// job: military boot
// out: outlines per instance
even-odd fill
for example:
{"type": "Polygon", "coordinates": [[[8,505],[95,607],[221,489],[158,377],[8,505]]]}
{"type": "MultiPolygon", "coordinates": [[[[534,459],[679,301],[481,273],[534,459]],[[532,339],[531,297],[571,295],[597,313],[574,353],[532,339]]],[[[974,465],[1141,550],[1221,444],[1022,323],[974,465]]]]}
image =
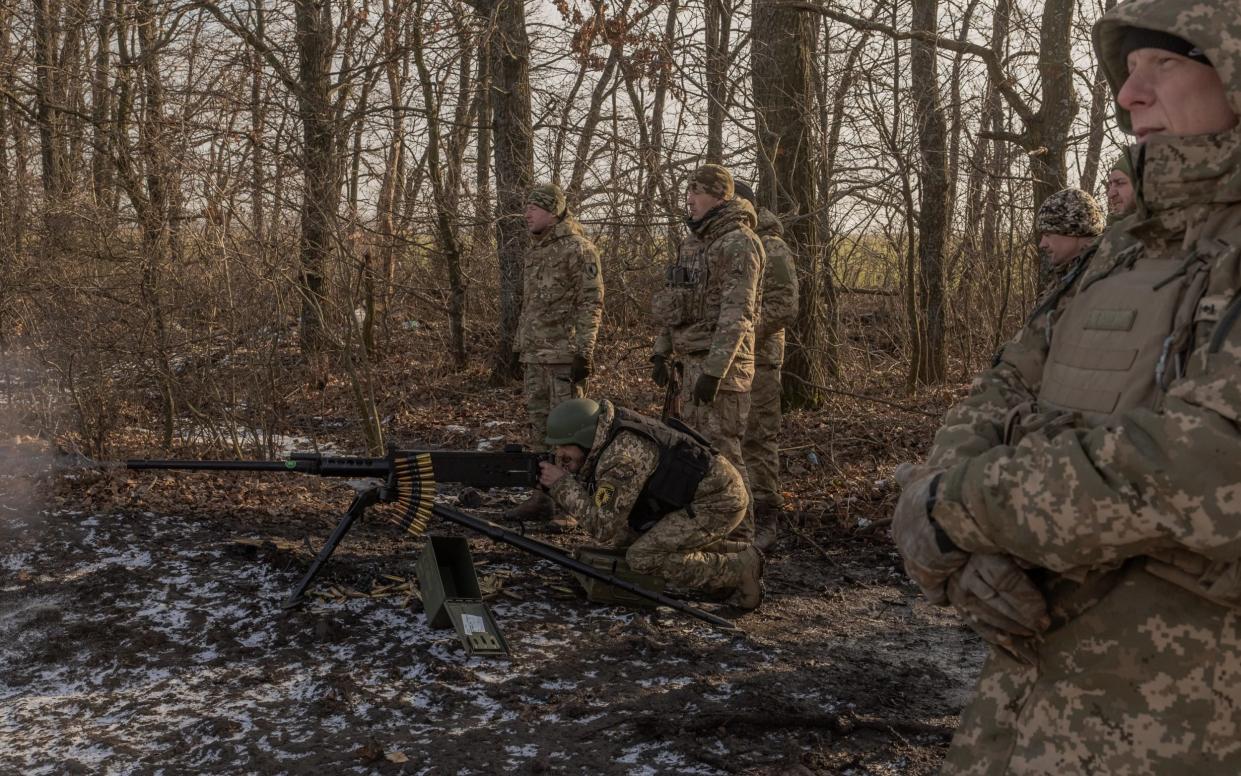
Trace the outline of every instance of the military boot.
{"type": "Polygon", "coordinates": [[[775,543],[778,537],[779,529],[779,510],[774,507],[766,505],[760,505],[755,509],[756,529],[753,546],[766,553],[775,543]]]}
{"type": "Polygon", "coordinates": [[[735,590],[725,603],[746,610],[756,610],[763,601],[765,592],[762,579],[765,563],[764,555],[753,545],[735,556],[734,561],[737,565],[737,580],[735,590]]]}
{"type": "Polygon", "coordinates": [[[554,515],[556,510],[556,505],[548,493],[540,489],[536,489],[525,501],[513,508],[505,511],[502,515],[503,519],[516,522],[535,521],[546,521],[554,515]]]}

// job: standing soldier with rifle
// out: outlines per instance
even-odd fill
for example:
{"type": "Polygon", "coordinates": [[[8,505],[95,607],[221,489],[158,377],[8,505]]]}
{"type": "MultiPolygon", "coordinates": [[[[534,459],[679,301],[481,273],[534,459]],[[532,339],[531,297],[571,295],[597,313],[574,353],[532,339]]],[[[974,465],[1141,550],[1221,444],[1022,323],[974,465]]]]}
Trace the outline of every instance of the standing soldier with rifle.
{"type": "Polygon", "coordinates": [[[756,331],[755,370],[751,393],[751,404],[743,442],[743,451],[753,499],[756,523],[756,546],[765,552],[774,544],[778,531],[778,517],[784,503],[780,485],[778,436],[781,426],[781,372],[785,347],[785,329],[795,321],[798,310],[798,284],[794,254],[783,239],[783,227],[773,212],[758,206],[750,186],[742,182],[735,182],[735,192],[756,208],[758,222],[756,231],[761,239],[766,261],[761,283],[761,311],[756,331]]]}
{"type": "Polygon", "coordinates": [[[540,483],[548,489],[558,505],[574,516],[596,540],[626,551],[625,560],[634,571],[656,576],[681,587],[728,595],[727,603],[750,611],[762,604],[763,555],[751,544],[727,539],[747,517],[749,497],[737,469],[691,429],[674,420],[666,424],[603,401],[580,398],[561,403],[549,413],[545,442],[555,447],[556,463],[541,462],[540,483]]]}
{"type": "Polygon", "coordinates": [[[668,268],[665,287],[654,296],[653,311],[661,330],[654,347],[652,377],[658,386],[666,386],[680,368],[682,418],[699,432],[746,477],[742,445],[750,404],[750,394],[755,368],[755,329],[761,297],[760,281],[764,264],[763,245],[754,231],[758,219],[750,203],[735,195],[732,174],[721,165],[705,164],[690,177],[687,196],[689,234],[680,247],[675,263],[668,268]]]}
{"type": "MultiPolygon", "coordinates": [[[[593,352],[602,315],[604,289],[598,251],[567,210],[564,192],[553,183],[535,186],[530,192],[524,217],[535,244],[526,259],[523,275],[523,300],[516,344],[524,370],[524,391],[532,446],[539,450],[549,410],[565,400],[583,395],[586,379],[591,375],[593,352]]],[[[550,518],[555,506],[547,494],[538,489],[525,502],[504,514],[507,519],[521,520],[550,518]]]]}

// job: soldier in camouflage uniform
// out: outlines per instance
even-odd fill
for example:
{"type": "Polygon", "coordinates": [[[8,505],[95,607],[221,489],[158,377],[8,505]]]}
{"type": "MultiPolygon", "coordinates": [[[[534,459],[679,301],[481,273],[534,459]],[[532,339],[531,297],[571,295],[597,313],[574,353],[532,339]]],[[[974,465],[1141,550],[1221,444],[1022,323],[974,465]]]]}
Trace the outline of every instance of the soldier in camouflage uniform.
{"type": "MultiPolygon", "coordinates": [[[[598,251],[568,211],[563,191],[553,183],[535,186],[529,193],[525,216],[534,244],[523,269],[523,302],[516,342],[524,372],[524,393],[533,447],[540,447],[549,410],[563,401],[583,395],[586,380],[591,373],[593,352],[601,319],[604,290],[598,251]]],[[[511,519],[534,519],[551,516],[552,502],[537,490],[534,496],[506,515],[511,519]]]]}
{"type": "Polygon", "coordinates": [[[1123,151],[1117,157],[1109,170],[1106,180],[1106,188],[1108,208],[1108,222],[1109,226],[1130,215],[1134,210],[1136,203],[1133,182],[1133,168],[1127,152],[1123,151]]]}
{"type": "Polygon", "coordinates": [[[1130,774],[1241,773],[1241,330],[1241,79],[1241,21],[1235,0],[1129,0],[1106,13],[1095,26],[1093,41],[1116,97],[1119,123],[1140,141],[1133,156],[1138,193],[1135,214],[1107,232],[1072,290],[1047,303],[945,419],[926,464],[901,471],[904,486],[892,530],[908,571],[932,602],[955,605],[969,624],[995,645],[948,755],[945,774],[1103,773],[1130,774]]]}
{"type": "Polygon", "coordinates": [[[750,392],[755,369],[755,329],[761,298],[760,282],[764,264],[763,244],[753,230],[758,220],[751,203],[734,195],[734,183],[728,169],[710,163],[698,169],[690,178],[687,195],[689,237],[681,244],[675,264],[668,269],[666,286],[654,296],[653,310],[661,331],[654,346],[652,377],[659,386],[667,385],[671,363],[678,362],[683,368],[681,402],[684,421],[698,430],[746,477],[742,446],[750,404],[750,392]]]}
{"type": "Polygon", "coordinates": [[[1040,234],[1039,249],[1042,267],[1042,288],[1046,289],[1060,283],[1079,261],[1087,257],[1087,250],[1103,231],[1105,224],[1104,214],[1093,197],[1082,189],[1066,188],[1053,194],[1044,201],[1036,216],[1036,229],[1040,234]]]}
{"type": "Polygon", "coordinates": [[[762,554],[751,545],[727,540],[747,515],[748,495],[737,469],[687,426],[651,419],[612,404],[583,398],[570,400],[551,410],[545,443],[555,446],[557,463],[542,463],[540,481],[560,507],[577,517],[580,525],[596,540],[611,547],[626,548],[626,562],[637,572],[660,577],[677,586],[730,594],[729,603],[750,610],[762,604],[762,554]]]}
{"type": "Polygon", "coordinates": [[[773,212],[757,205],[752,189],[742,182],[735,182],[735,192],[755,207],[757,214],[757,233],[762,241],[765,263],[761,284],[761,312],[756,330],[755,372],[752,384],[750,409],[743,444],[743,451],[755,509],[756,527],[755,545],[766,552],[777,538],[778,516],[784,503],[780,485],[778,436],[781,426],[781,374],[785,345],[785,329],[795,321],[798,309],[798,284],[794,254],[783,239],[783,227],[773,212]]]}

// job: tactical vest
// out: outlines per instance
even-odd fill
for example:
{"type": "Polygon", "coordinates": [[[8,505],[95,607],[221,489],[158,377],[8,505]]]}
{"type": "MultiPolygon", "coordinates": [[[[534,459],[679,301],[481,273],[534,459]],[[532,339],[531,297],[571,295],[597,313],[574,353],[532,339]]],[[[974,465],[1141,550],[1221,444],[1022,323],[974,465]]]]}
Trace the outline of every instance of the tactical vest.
{"type": "Polygon", "coordinates": [[[1110,416],[1134,408],[1160,409],[1168,383],[1182,375],[1186,358],[1201,331],[1220,321],[1229,300],[1203,296],[1214,265],[1228,261],[1228,253],[1235,252],[1230,243],[1212,239],[1200,242],[1183,260],[1141,258],[1141,249],[1136,247],[1119,255],[1118,266],[1106,275],[1085,283],[1054,325],[1038,403],[1045,409],[1060,409],[1081,413],[1088,422],[1097,423],[1110,416]]]}
{"type": "Polygon", "coordinates": [[[605,448],[622,431],[638,434],[654,443],[658,448],[658,464],[644,485],[630,513],[628,521],[631,528],[640,533],[645,532],[666,515],[676,510],[688,508],[694,497],[698,486],[710,468],[715,452],[707,441],[691,428],[672,418],[666,423],[647,418],[617,406],[611,430],[605,442],[605,448]]]}

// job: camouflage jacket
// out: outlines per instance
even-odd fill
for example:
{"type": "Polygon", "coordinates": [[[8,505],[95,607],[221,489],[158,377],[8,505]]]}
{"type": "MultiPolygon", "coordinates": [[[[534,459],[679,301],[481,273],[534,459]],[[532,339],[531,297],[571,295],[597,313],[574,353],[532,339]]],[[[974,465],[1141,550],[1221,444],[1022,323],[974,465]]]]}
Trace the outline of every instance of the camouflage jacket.
{"type": "Polygon", "coordinates": [[[527,256],[523,273],[523,299],[516,348],[521,354],[521,361],[531,363],[569,363],[574,355],[592,356],[602,314],[604,290],[598,251],[572,217],[567,217],[535,239],[534,247],[527,256]]]}
{"type": "Polygon", "coordinates": [[[783,239],[783,227],[772,212],[764,208],[758,211],[757,233],[761,239],[766,259],[762,279],[762,305],[756,332],[756,364],[760,366],[780,366],[783,362],[785,346],[785,329],[794,323],[798,314],[799,290],[794,254],[783,239]]]}
{"type": "MultiPolygon", "coordinates": [[[[1241,626],[1241,325],[1241,138],[1241,127],[1217,135],[1148,137],[1137,173],[1138,211],[1108,231],[1070,291],[1041,308],[974,386],[970,396],[947,414],[928,463],[946,469],[932,516],[957,545],[969,552],[1005,553],[1020,559],[1047,596],[1054,624],[1035,644],[1037,664],[1024,666],[996,652],[989,661],[943,768],[947,774],[1063,773],[1241,773],[1241,685],[1229,678],[1241,669],[1241,647],[1234,635],[1241,626]]],[[[1130,0],[1105,14],[1094,34],[1114,91],[1128,74],[1120,43],[1127,25],[1169,32],[1203,48],[1223,78],[1233,110],[1241,116],[1241,31],[1234,0],[1130,0]]]]}
{"type": "Polygon", "coordinates": [[[655,294],[652,305],[656,320],[663,330],[655,342],[655,353],[680,355],[695,354],[705,357],[705,373],[722,378],[721,389],[748,391],[753,377],[755,327],[761,302],[761,280],[765,258],[762,243],[753,230],[758,220],[752,206],[739,196],[724,202],[703,219],[681,245],[676,262],[669,268],[666,286],[655,294]]]}
{"type": "MultiPolygon", "coordinates": [[[[592,449],[577,476],[564,477],[550,488],[551,497],[568,513],[572,514],[595,540],[611,547],[625,547],[638,537],[629,527],[629,515],[646,483],[658,465],[658,446],[648,438],[623,430],[608,445],[603,444],[610,436],[616,413],[611,401],[603,400],[592,449]]],[[[730,516],[744,508],[747,497],[744,484],[738,471],[723,456],[715,455],[707,473],[699,484],[690,507],[707,523],[714,514],[721,512],[730,516]]]]}

